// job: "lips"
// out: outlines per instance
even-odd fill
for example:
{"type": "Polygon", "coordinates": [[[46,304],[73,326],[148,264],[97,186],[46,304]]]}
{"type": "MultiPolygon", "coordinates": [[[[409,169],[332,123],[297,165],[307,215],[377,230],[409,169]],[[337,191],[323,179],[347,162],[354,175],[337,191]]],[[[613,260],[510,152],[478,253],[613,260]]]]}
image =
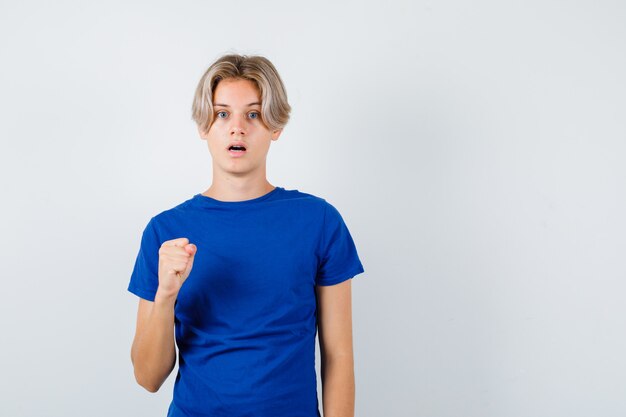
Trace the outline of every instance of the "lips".
{"type": "Polygon", "coordinates": [[[230,151],[241,152],[245,152],[247,149],[245,142],[237,141],[236,142],[232,142],[228,145],[227,150],[230,151]]]}
{"type": "Polygon", "coordinates": [[[242,157],[247,153],[247,149],[245,143],[240,141],[236,141],[238,142],[232,142],[228,145],[227,150],[228,154],[233,158],[242,157]]]}

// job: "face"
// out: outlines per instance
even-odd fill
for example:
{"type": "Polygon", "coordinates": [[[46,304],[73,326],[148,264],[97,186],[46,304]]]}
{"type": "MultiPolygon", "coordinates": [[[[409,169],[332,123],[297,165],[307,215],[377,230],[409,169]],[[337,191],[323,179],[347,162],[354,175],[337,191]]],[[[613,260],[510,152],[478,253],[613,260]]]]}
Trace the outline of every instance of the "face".
{"type": "Polygon", "coordinates": [[[221,174],[243,176],[260,175],[265,179],[265,170],[266,158],[271,142],[278,139],[282,130],[270,131],[263,122],[261,116],[261,97],[255,83],[249,80],[237,79],[226,79],[220,81],[215,90],[213,99],[214,113],[214,121],[208,132],[199,131],[201,138],[207,141],[210,152],[212,156],[214,174],[221,174]],[[228,148],[234,144],[245,147],[245,151],[233,151],[228,148]]]}

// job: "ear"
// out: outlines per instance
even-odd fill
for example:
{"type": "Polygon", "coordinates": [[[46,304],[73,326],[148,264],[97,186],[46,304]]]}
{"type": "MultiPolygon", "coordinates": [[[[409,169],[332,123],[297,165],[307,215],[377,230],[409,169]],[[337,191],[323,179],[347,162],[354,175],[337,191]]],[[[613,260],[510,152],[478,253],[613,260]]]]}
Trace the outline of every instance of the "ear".
{"type": "Polygon", "coordinates": [[[206,140],[208,135],[208,133],[201,129],[200,125],[197,125],[197,129],[200,137],[202,140],[206,140]]]}
{"type": "Polygon", "coordinates": [[[281,134],[283,129],[277,129],[279,130],[274,130],[272,133],[271,138],[273,141],[277,140],[281,134]]]}

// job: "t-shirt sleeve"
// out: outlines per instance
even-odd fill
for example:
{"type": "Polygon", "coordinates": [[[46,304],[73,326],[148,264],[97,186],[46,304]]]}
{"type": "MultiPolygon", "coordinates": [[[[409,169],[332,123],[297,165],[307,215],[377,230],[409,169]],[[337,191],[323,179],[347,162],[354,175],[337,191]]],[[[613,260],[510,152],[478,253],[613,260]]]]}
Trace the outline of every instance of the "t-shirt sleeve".
{"type": "Polygon", "coordinates": [[[326,201],[326,203],[320,249],[320,259],[316,279],[316,284],[321,286],[334,285],[342,282],[353,277],[358,274],[364,272],[363,266],[358,256],[356,247],[349,231],[341,215],[337,209],[326,201]]]}
{"type": "Polygon", "coordinates": [[[149,221],[142,234],[141,242],[139,250],[131,276],[128,291],[140,297],[153,302],[154,300],[158,286],[158,266],[160,242],[155,227],[154,217],[149,221]]]}

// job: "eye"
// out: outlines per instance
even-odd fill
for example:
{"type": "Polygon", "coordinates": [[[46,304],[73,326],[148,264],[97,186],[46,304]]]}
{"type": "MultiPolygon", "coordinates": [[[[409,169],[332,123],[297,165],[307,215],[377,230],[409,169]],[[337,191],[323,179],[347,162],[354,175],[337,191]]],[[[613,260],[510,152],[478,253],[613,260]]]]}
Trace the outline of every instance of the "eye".
{"type": "Polygon", "coordinates": [[[249,114],[250,118],[255,119],[259,118],[260,116],[261,115],[257,112],[250,112],[249,114]]]}
{"type": "Polygon", "coordinates": [[[216,113],[217,117],[220,118],[225,118],[227,113],[226,111],[220,111],[216,113]],[[224,114],[224,116],[223,117],[219,115],[221,115],[224,114]]]}

